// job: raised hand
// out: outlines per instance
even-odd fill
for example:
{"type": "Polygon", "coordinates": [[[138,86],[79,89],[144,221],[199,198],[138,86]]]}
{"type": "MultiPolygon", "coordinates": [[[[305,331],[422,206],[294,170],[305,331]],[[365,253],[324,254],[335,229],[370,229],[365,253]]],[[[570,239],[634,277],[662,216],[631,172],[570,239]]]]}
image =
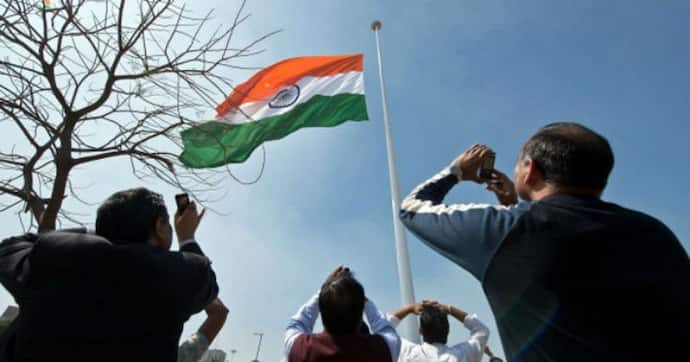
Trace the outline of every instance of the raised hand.
{"type": "Polygon", "coordinates": [[[190,203],[181,214],[176,213],[174,222],[176,233],[178,238],[178,242],[195,239],[195,233],[201,220],[205,213],[205,208],[198,214],[195,202],[190,202],[190,203]]]}
{"type": "Polygon", "coordinates": [[[460,169],[462,174],[459,180],[467,180],[479,183],[489,181],[479,178],[478,171],[484,158],[488,155],[495,153],[490,148],[484,145],[475,144],[457,157],[451,164],[451,167],[460,169]]]}
{"type": "Polygon", "coordinates": [[[500,204],[506,206],[517,204],[518,198],[514,183],[510,179],[510,178],[503,173],[495,169],[492,174],[493,179],[485,182],[485,188],[490,191],[494,192],[500,204]]]}

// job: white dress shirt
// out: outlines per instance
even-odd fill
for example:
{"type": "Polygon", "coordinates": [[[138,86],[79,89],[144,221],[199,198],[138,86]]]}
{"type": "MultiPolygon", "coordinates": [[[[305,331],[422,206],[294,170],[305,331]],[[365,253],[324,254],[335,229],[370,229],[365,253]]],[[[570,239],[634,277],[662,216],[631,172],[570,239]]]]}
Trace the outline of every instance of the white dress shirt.
{"type": "MultiPolygon", "coordinates": [[[[400,353],[399,362],[477,362],[481,361],[484,349],[488,341],[489,333],[489,329],[474,315],[468,315],[464,320],[463,324],[470,332],[470,337],[465,341],[450,347],[444,344],[437,343],[431,344],[428,343],[416,344],[401,337],[402,343],[400,353]]],[[[395,327],[399,326],[400,320],[393,315],[389,315],[388,319],[391,325],[395,327]]]]}
{"type": "MultiPolygon", "coordinates": [[[[293,344],[300,335],[312,333],[315,322],[319,314],[318,293],[305,303],[291,319],[286,329],[284,343],[284,354],[283,361],[287,361],[293,344]]],[[[392,358],[392,362],[397,362],[401,344],[400,338],[395,329],[388,321],[385,314],[379,311],[373,302],[367,299],[365,305],[364,312],[370,327],[372,334],[377,334],[382,336],[389,349],[392,358]]]]}

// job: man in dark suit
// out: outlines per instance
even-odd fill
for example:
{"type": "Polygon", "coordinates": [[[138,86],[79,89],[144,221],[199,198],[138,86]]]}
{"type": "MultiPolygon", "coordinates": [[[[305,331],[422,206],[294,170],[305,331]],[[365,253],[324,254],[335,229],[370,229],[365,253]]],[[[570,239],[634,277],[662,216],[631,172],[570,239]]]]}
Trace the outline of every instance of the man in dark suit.
{"type": "Polygon", "coordinates": [[[0,245],[0,281],[16,300],[21,310],[5,348],[4,359],[15,361],[175,361],[179,338],[185,321],[192,315],[204,309],[218,295],[218,286],[210,263],[195,240],[195,232],[203,215],[192,202],[181,214],[175,214],[175,228],[180,246],[180,252],[170,252],[173,232],[162,196],[141,187],[114,193],[99,207],[96,222],[96,235],[83,232],[53,232],[41,234],[29,234],[4,240],[0,245]]]}

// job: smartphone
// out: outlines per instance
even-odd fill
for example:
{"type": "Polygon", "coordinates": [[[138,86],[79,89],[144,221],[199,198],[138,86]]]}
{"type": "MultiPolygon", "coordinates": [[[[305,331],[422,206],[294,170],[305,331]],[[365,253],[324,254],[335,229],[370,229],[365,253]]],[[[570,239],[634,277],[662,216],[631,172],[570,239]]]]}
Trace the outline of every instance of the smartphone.
{"type": "Polygon", "coordinates": [[[178,215],[182,213],[190,203],[189,197],[187,193],[180,193],[182,194],[177,194],[175,195],[175,199],[177,206],[177,213],[178,215]]]}
{"type": "Polygon", "coordinates": [[[482,179],[493,179],[494,164],[495,160],[495,155],[496,154],[492,153],[485,156],[480,167],[479,172],[479,177],[482,179]]]}

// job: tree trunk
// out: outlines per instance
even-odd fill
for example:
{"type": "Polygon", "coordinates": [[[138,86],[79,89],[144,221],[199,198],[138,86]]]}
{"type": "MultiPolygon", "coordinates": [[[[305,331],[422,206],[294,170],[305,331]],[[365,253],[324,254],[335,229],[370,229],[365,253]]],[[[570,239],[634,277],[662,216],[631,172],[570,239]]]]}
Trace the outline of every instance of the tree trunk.
{"type": "Polygon", "coordinates": [[[61,147],[57,150],[55,159],[56,169],[56,173],[53,185],[51,196],[43,213],[38,221],[38,232],[40,233],[52,231],[56,229],[56,223],[64,199],[70,172],[72,167],[72,134],[77,120],[72,117],[65,119],[65,127],[60,137],[61,147]]]}
{"type": "Polygon", "coordinates": [[[65,192],[70,171],[69,167],[62,167],[62,165],[58,165],[52,191],[51,197],[42,215],[38,221],[38,232],[41,233],[55,230],[57,218],[62,205],[63,200],[66,194],[65,192]]]}

